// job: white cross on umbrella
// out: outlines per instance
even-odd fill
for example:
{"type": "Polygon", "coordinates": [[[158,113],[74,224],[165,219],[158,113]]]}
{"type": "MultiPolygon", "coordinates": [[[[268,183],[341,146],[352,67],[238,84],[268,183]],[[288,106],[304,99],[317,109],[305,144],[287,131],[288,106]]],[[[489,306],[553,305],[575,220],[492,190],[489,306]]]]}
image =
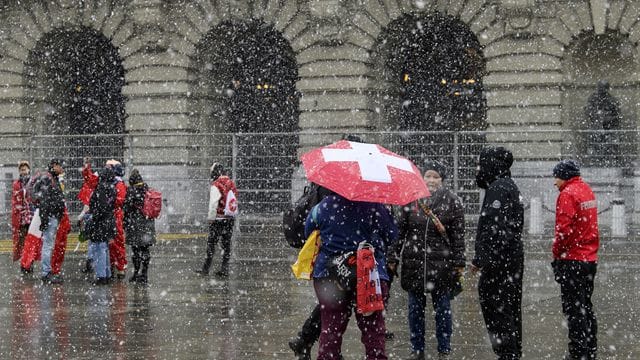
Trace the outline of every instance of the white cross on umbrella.
{"type": "Polygon", "coordinates": [[[361,176],[363,180],[385,183],[391,183],[392,179],[388,167],[392,167],[414,173],[412,165],[409,160],[395,156],[382,153],[376,144],[349,142],[351,149],[322,149],[322,154],[326,162],[357,162],[359,167],[361,176]]]}
{"type": "Polygon", "coordinates": [[[425,183],[417,167],[409,160],[379,145],[342,140],[332,144],[311,150],[300,157],[308,180],[328,189],[352,201],[366,201],[387,204],[404,205],[416,199],[426,197],[430,195],[425,183]]]}

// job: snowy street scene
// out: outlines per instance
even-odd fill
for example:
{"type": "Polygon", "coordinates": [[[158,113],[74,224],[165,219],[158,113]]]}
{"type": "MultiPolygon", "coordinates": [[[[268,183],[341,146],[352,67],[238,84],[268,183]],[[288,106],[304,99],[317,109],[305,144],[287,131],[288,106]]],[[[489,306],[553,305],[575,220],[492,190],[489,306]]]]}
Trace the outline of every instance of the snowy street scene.
{"type": "Polygon", "coordinates": [[[0,359],[290,359],[307,360],[537,359],[596,360],[640,359],[640,61],[640,2],[629,0],[0,0],[0,325],[0,359]]]}

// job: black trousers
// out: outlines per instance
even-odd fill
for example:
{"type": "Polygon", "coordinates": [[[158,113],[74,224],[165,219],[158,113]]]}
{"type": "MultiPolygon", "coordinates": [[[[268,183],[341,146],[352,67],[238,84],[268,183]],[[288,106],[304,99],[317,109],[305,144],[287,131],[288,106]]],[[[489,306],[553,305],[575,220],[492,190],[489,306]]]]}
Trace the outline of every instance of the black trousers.
{"type": "Polygon", "coordinates": [[[595,359],[597,350],[597,323],[593,308],[591,299],[594,288],[594,280],[597,269],[597,263],[592,262],[557,260],[552,263],[555,279],[559,284],[561,289],[562,309],[568,323],[569,353],[573,359],[595,359]]]}
{"type": "Polygon", "coordinates": [[[228,273],[229,262],[231,254],[231,241],[235,219],[229,218],[231,219],[224,219],[212,221],[209,225],[209,231],[205,262],[203,266],[203,271],[208,272],[211,266],[213,256],[215,252],[215,248],[218,242],[221,242],[222,250],[222,261],[220,269],[220,272],[224,273],[228,273]]]}
{"type": "Polygon", "coordinates": [[[522,315],[521,311],[522,289],[522,282],[524,267],[524,258],[511,259],[503,264],[493,266],[489,269],[483,269],[479,281],[478,286],[480,305],[493,350],[500,360],[507,360],[520,359],[522,355],[522,315]]]}
{"type": "Polygon", "coordinates": [[[138,273],[139,269],[145,276],[147,273],[150,261],[150,245],[146,245],[142,246],[131,246],[132,252],[132,261],[134,265],[134,272],[138,273]]]}

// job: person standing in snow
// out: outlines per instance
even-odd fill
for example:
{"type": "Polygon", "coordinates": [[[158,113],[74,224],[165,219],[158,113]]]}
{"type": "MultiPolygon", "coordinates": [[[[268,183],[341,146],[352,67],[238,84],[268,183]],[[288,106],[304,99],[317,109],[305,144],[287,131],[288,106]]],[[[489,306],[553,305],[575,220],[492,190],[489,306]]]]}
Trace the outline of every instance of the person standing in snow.
{"type": "Polygon", "coordinates": [[[430,197],[422,199],[433,216],[426,215],[424,209],[417,201],[403,207],[399,222],[399,240],[390,252],[388,260],[393,270],[401,259],[401,287],[408,292],[408,317],[412,355],[407,359],[418,360],[425,359],[425,308],[427,300],[427,294],[431,294],[431,300],[435,313],[435,329],[438,346],[438,359],[449,359],[451,351],[452,319],[451,309],[452,285],[457,277],[462,274],[466,263],[464,236],[465,225],[463,204],[460,198],[450,190],[443,186],[446,170],[445,166],[436,161],[425,161],[423,168],[425,181],[431,193],[430,197]]]}
{"type": "Polygon", "coordinates": [[[115,275],[118,279],[123,279],[126,275],[127,261],[126,257],[125,236],[123,224],[124,215],[122,206],[123,207],[127,191],[127,187],[122,178],[124,175],[124,168],[120,162],[114,159],[107,161],[107,165],[112,168],[114,176],[114,186],[116,193],[114,204],[114,213],[116,224],[116,232],[115,236],[109,243],[109,249],[110,263],[115,275]]]}
{"type": "Polygon", "coordinates": [[[19,178],[13,182],[12,191],[12,215],[11,220],[13,240],[13,261],[19,260],[22,255],[22,252],[26,235],[33,216],[33,211],[30,196],[27,194],[26,187],[31,179],[31,171],[29,162],[23,160],[18,164],[19,178]]]}
{"type": "Polygon", "coordinates": [[[238,212],[237,193],[237,189],[233,180],[225,174],[225,170],[222,164],[218,163],[213,163],[210,169],[210,195],[207,219],[209,223],[209,234],[207,244],[206,257],[203,267],[194,271],[202,275],[208,275],[211,266],[216,244],[220,241],[223,249],[220,270],[215,274],[221,277],[228,277],[229,273],[229,264],[231,253],[231,242],[235,221],[235,217],[238,212]]]}
{"type": "Polygon", "coordinates": [[[476,176],[477,184],[485,193],[477,228],[475,254],[471,268],[473,273],[481,272],[478,284],[479,300],[485,323],[493,349],[499,360],[511,360],[520,359],[522,355],[522,317],[521,310],[523,273],[524,269],[524,254],[522,240],[524,217],[524,209],[518,187],[512,179],[510,169],[513,162],[513,154],[504,147],[489,147],[481,150],[476,176]]]}
{"type": "Polygon", "coordinates": [[[134,267],[134,271],[128,282],[144,284],[148,283],[148,272],[150,260],[150,247],[156,242],[155,225],[155,220],[147,218],[143,215],[142,211],[145,195],[149,188],[147,184],[143,182],[141,175],[137,169],[133,169],[129,177],[129,184],[123,208],[124,214],[124,227],[126,234],[126,243],[131,246],[132,252],[132,260],[134,267]]]}
{"type": "Polygon", "coordinates": [[[597,202],[590,186],[582,180],[578,163],[573,160],[562,160],[553,168],[554,183],[560,192],[556,204],[555,237],[552,248],[553,259],[552,266],[556,282],[560,285],[563,313],[568,322],[569,352],[569,359],[583,360],[596,359],[597,347],[597,323],[591,299],[594,288],[594,279],[596,275],[599,244],[599,233],[597,215],[597,202]]]}
{"type": "Polygon", "coordinates": [[[108,243],[116,236],[116,222],[114,211],[116,193],[114,181],[114,174],[112,168],[107,166],[100,171],[99,176],[99,181],[91,196],[89,208],[90,218],[85,225],[85,229],[93,248],[93,264],[94,265],[96,278],[93,285],[105,285],[110,282],[111,270],[109,259],[109,247],[108,243]]]}
{"type": "Polygon", "coordinates": [[[40,230],[42,234],[41,267],[41,278],[44,283],[58,283],[62,281],[60,276],[52,272],[52,258],[54,255],[54,247],[58,228],[65,213],[65,205],[63,191],[59,180],[59,176],[64,173],[63,162],[61,159],[52,159],[48,166],[48,172],[40,177],[34,185],[33,195],[36,205],[39,209],[41,221],[40,230]]]}

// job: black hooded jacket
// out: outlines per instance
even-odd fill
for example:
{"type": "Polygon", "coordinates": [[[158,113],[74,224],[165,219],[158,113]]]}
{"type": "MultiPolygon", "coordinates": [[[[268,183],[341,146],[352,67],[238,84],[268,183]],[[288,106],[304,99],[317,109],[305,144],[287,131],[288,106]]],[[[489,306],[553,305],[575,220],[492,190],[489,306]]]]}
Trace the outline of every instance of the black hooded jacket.
{"type": "Polygon", "coordinates": [[[401,287],[407,291],[422,292],[425,281],[424,276],[426,265],[427,281],[450,285],[453,268],[465,266],[465,249],[464,234],[465,226],[463,205],[459,197],[449,190],[443,187],[432,193],[431,197],[427,199],[427,204],[444,225],[448,236],[443,236],[439,233],[431,219],[427,219],[424,213],[415,202],[402,208],[402,212],[399,220],[399,240],[391,250],[390,262],[401,257],[401,287]]]}
{"type": "Polygon", "coordinates": [[[114,238],[116,234],[116,226],[114,213],[115,191],[114,183],[115,177],[113,171],[109,168],[103,168],[100,173],[98,184],[90,199],[90,206],[91,219],[88,226],[85,224],[90,241],[95,242],[107,242],[114,238]]]}
{"type": "Polygon", "coordinates": [[[524,219],[524,209],[518,187],[511,178],[510,168],[513,162],[513,158],[510,152],[502,147],[484,149],[480,156],[479,163],[479,170],[476,177],[479,186],[486,189],[485,195],[478,223],[475,247],[475,255],[472,264],[482,269],[498,268],[511,261],[523,257],[522,235],[524,219]]]}

